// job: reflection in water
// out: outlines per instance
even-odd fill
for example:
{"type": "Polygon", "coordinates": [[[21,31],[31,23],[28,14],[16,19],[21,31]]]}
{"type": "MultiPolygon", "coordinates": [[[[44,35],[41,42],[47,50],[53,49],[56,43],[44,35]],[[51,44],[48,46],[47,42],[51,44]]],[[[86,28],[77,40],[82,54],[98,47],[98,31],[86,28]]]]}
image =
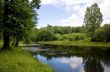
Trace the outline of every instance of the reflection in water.
{"type": "Polygon", "coordinates": [[[104,72],[110,72],[110,65],[108,66],[104,63],[102,61],[103,69],[104,67],[104,72]]]}
{"type": "Polygon", "coordinates": [[[67,47],[62,46],[64,47],[60,46],[50,46],[46,47],[47,46],[41,48],[43,49],[47,49],[47,50],[39,52],[40,53],[34,56],[39,59],[42,62],[48,64],[53,67],[53,69],[57,72],[110,72],[110,59],[109,54],[110,50],[108,49],[102,48],[104,49],[100,48],[81,48],[69,46],[68,47],[66,46],[67,47]]]}
{"type": "Polygon", "coordinates": [[[80,58],[76,57],[66,58],[65,57],[57,58],[52,58],[51,60],[47,60],[46,57],[45,57],[38,55],[37,56],[37,57],[41,62],[46,63],[52,66],[56,71],[57,72],[74,72],[72,71],[77,72],[84,72],[83,65],[83,59],[79,57],[80,58]]]}
{"type": "Polygon", "coordinates": [[[92,58],[93,57],[90,57],[84,60],[84,68],[86,72],[104,72],[104,69],[103,68],[100,60],[92,58]]]}

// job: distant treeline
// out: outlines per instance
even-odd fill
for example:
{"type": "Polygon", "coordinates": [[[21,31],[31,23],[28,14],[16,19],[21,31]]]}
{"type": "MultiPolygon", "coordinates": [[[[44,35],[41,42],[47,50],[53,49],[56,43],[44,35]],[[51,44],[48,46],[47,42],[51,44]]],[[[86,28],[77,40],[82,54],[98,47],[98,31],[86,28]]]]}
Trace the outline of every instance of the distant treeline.
{"type": "Polygon", "coordinates": [[[52,26],[48,24],[47,27],[43,27],[38,30],[46,30],[50,31],[55,34],[63,34],[76,33],[84,33],[85,29],[84,26],[75,27],[69,26],[52,26]]]}
{"type": "Polygon", "coordinates": [[[101,42],[110,42],[110,24],[106,24],[103,26],[98,28],[93,32],[88,32],[86,28],[87,27],[82,26],[78,27],[64,26],[54,26],[48,25],[47,27],[43,27],[39,29],[38,30],[36,34],[36,41],[49,41],[58,40],[63,41],[61,40],[65,41],[63,40],[76,41],[81,40],[86,41],[101,42]]]}
{"type": "Polygon", "coordinates": [[[85,27],[83,26],[78,27],[64,26],[52,26],[48,24],[47,27],[43,27],[39,29],[38,30],[36,41],[49,41],[58,40],[62,41],[67,40],[72,41],[85,40],[87,38],[85,34],[85,27]]]}

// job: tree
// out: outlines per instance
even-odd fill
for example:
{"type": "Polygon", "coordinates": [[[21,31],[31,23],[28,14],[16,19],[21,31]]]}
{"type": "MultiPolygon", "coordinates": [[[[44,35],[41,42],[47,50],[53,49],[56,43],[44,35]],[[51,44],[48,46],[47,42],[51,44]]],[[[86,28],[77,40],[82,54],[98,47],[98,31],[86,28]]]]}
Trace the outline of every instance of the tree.
{"type": "Polygon", "coordinates": [[[35,17],[36,14],[34,10],[36,9],[34,8],[39,8],[40,1],[38,0],[33,0],[30,2],[27,0],[1,0],[0,3],[0,10],[1,8],[0,15],[0,26],[2,30],[4,43],[3,44],[3,49],[11,48],[10,47],[10,37],[13,36],[16,38],[14,39],[18,39],[18,37],[20,38],[19,36],[23,35],[24,36],[26,32],[26,31],[31,30],[31,27],[32,29],[35,25],[35,20],[33,19],[37,17],[35,17]]]}
{"type": "Polygon", "coordinates": [[[91,7],[87,7],[85,14],[84,19],[85,26],[88,32],[94,32],[95,30],[95,29],[99,28],[103,20],[102,16],[103,18],[101,11],[100,13],[100,9],[97,4],[98,3],[94,3],[91,7]]]}

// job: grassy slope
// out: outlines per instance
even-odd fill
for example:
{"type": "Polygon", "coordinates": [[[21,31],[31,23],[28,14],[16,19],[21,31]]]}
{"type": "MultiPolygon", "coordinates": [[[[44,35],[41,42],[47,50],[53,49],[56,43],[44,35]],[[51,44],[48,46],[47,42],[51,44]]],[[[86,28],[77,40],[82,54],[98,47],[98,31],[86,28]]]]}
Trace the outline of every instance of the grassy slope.
{"type": "Polygon", "coordinates": [[[37,42],[41,44],[45,44],[58,45],[71,45],[84,46],[97,46],[110,47],[110,43],[98,42],[88,42],[76,41],[47,41],[43,42],[37,42]]]}
{"type": "Polygon", "coordinates": [[[48,66],[41,63],[37,60],[32,57],[29,53],[20,49],[12,49],[14,50],[1,51],[0,54],[0,72],[53,72],[51,68],[48,67],[48,66]]]}

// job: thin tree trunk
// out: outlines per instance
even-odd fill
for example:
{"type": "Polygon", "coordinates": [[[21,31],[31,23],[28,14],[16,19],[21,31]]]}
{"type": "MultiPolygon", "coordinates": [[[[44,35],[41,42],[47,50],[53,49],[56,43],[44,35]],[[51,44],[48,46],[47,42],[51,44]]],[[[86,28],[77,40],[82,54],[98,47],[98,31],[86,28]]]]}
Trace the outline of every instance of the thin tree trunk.
{"type": "Polygon", "coordinates": [[[15,47],[18,47],[19,41],[17,40],[15,44],[15,47]]]}
{"type": "Polygon", "coordinates": [[[19,37],[17,36],[14,38],[16,39],[15,43],[15,47],[18,47],[19,43],[19,37]]]}

